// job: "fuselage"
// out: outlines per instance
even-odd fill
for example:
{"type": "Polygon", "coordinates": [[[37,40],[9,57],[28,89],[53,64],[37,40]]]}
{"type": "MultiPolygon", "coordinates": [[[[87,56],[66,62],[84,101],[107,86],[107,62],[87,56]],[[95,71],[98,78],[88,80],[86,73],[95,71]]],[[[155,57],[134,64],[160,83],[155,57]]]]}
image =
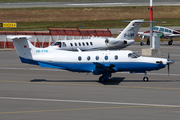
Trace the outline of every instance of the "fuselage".
{"type": "Polygon", "coordinates": [[[89,39],[69,40],[59,40],[55,42],[55,43],[50,46],[48,46],[57,50],[62,50],[77,51],[77,47],[78,48],[83,51],[90,50],[107,50],[122,49],[134,43],[134,40],[119,40],[115,38],[105,38],[97,37],[93,37],[89,39]]]}
{"type": "MultiPolygon", "coordinates": [[[[170,29],[165,27],[158,26],[154,26],[156,27],[153,27],[153,33],[160,34],[158,35],[162,38],[167,38],[180,37],[180,32],[175,30],[170,29]]],[[[150,35],[150,31],[147,31],[143,33],[144,37],[145,38],[149,39],[150,35]]]]}
{"type": "Polygon", "coordinates": [[[113,65],[115,67],[113,67],[116,72],[120,71],[141,72],[149,71],[154,70],[158,70],[165,67],[167,62],[167,59],[160,58],[144,57],[140,56],[136,54],[131,51],[99,51],[83,52],[79,52],[61,51],[61,50],[57,52],[50,52],[43,54],[37,54],[33,56],[33,61],[37,62],[41,67],[49,67],[63,69],[75,72],[94,72],[92,71],[96,69],[96,67],[95,63],[97,63],[107,66],[113,65]]]}

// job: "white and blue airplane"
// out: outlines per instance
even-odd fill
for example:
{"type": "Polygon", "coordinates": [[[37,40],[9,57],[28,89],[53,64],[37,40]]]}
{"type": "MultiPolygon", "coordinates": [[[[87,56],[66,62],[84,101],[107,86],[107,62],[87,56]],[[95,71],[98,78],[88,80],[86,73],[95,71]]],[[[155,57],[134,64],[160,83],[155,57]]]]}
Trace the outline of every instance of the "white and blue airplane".
{"type": "Polygon", "coordinates": [[[133,52],[129,50],[121,50],[111,51],[107,50],[97,51],[81,51],[79,48],[79,51],[74,51],[56,50],[49,48],[37,48],[32,45],[29,41],[27,37],[21,36],[9,36],[8,38],[12,39],[17,52],[19,56],[22,63],[26,63],[31,64],[38,65],[42,67],[54,68],[66,70],[74,72],[79,72],[92,73],[95,75],[103,75],[99,78],[99,82],[105,82],[111,77],[112,73],[119,72],[129,71],[131,73],[142,73],[146,74],[142,81],[148,81],[148,77],[146,75],[148,70],[149,71],[158,70],[163,68],[167,65],[168,65],[174,63],[174,61],[168,59],[151,57],[146,57],[140,56],[133,52]]]}
{"type": "Polygon", "coordinates": [[[138,33],[139,30],[141,26],[144,21],[145,20],[132,20],[127,26],[116,38],[111,37],[107,38],[99,37],[92,37],[89,39],[81,39],[63,40],[59,40],[54,43],[50,46],[49,47],[59,50],[66,50],[73,51],[77,51],[77,48],[81,49],[82,51],[91,50],[110,50],[117,49],[119,50],[124,48],[134,43],[135,42],[134,39],[138,33]]]}

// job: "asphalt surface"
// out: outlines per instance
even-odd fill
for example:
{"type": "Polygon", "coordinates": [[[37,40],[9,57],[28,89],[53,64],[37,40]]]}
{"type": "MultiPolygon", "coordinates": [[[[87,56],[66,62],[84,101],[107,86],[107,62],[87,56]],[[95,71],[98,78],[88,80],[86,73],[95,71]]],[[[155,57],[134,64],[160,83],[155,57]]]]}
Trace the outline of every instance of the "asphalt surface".
{"type": "MultiPolygon", "coordinates": [[[[0,51],[0,120],[11,120],[9,119],[17,120],[23,119],[30,120],[34,119],[35,120],[50,120],[48,119],[57,120],[98,120],[117,120],[121,119],[132,120],[159,120],[180,119],[180,46],[180,42],[176,40],[172,46],[168,46],[167,42],[161,43],[161,55],[156,57],[160,57],[167,58],[169,52],[170,54],[170,58],[176,62],[170,66],[170,75],[168,76],[167,68],[158,71],[148,72],[149,82],[142,82],[143,74],[116,73],[112,75],[113,78],[104,84],[98,82],[99,77],[91,74],[86,75],[85,73],[74,73],[57,69],[41,68],[38,66],[22,64],[19,59],[16,51],[0,51]]],[[[150,48],[146,45],[140,47],[138,42],[126,49],[141,51],[142,48],[150,48]]]]}
{"type": "MultiPolygon", "coordinates": [[[[148,6],[150,5],[150,1],[148,0],[120,0],[122,1],[116,0],[105,0],[101,1],[79,1],[73,2],[75,1],[61,2],[29,2],[23,3],[25,2],[15,3],[0,3],[0,8],[23,8],[40,7],[105,7],[122,6],[148,6]]],[[[153,1],[153,6],[180,6],[180,4],[179,0],[157,0],[153,1]]]]}
{"type": "MultiPolygon", "coordinates": [[[[10,119],[17,120],[23,119],[30,120],[34,119],[37,120],[47,120],[51,119],[56,120],[98,120],[117,120],[121,119],[132,120],[132,119],[139,120],[159,120],[180,119],[180,46],[180,42],[176,40],[172,46],[168,46],[167,42],[161,43],[161,55],[155,57],[160,57],[167,58],[170,52],[170,58],[176,62],[170,66],[170,75],[168,76],[167,68],[158,71],[148,72],[149,82],[143,82],[142,79],[145,74],[113,73],[112,79],[103,84],[98,82],[99,77],[91,74],[86,75],[85,73],[74,73],[57,69],[41,68],[38,66],[22,64],[19,59],[16,51],[0,50],[0,120],[10,119]]],[[[42,7],[69,7],[89,6],[84,3],[80,5],[66,5],[70,3],[30,3],[29,5],[21,4],[0,4],[0,8],[42,7]]],[[[126,48],[135,51],[141,51],[142,48],[150,48],[146,45],[140,47],[138,42],[126,48]]],[[[170,5],[173,4],[179,5],[178,0],[174,0],[170,3],[165,0],[164,4],[166,3],[170,5]]],[[[132,4],[137,5],[145,4],[149,7],[149,0],[148,2],[137,3],[132,2],[132,4]]],[[[155,0],[158,2],[154,2],[154,5],[158,3],[162,5],[162,0],[155,0]]],[[[113,0],[114,4],[119,0],[113,0]]],[[[105,5],[110,5],[108,4],[102,4],[102,8],[105,5]]],[[[93,4],[91,5],[95,6],[97,5],[93,4]]],[[[129,3],[130,5],[132,0],[129,3]]]]}

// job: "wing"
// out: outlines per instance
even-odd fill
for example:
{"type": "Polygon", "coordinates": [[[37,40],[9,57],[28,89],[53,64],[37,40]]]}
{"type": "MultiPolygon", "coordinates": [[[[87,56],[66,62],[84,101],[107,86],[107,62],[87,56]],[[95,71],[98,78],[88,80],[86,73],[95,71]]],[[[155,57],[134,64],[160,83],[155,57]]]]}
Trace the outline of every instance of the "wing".
{"type": "Polygon", "coordinates": [[[118,71],[114,64],[105,64],[97,63],[98,62],[94,63],[96,67],[95,68],[92,73],[95,75],[97,75],[105,73],[113,73],[118,71]]]}
{"type": "Polygon", "coordinates": [[[168,36],[170,37],[180,37],[180,34],[172,34],[170,35],[168,36]]]}

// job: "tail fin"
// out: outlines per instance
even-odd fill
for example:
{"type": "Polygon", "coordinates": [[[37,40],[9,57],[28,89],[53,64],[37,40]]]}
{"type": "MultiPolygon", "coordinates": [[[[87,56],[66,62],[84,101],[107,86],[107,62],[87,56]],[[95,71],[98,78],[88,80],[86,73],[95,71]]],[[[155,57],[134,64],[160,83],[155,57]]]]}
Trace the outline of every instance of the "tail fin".
{"type": "Polygon", "coordinates": [[[32,36],[8,36],[7,38],[11,39],[12,41],[13,39],[13,43],[20,58],[22,63],[36,64],[37,65],[38,63],[34,61],[33,60],[33,55],[37,54],[36,53],[36,50],[39,48],[34,47],[28,39],[32,36]]]}
{"type": "Polygon", "coordinates": [[[132,21],[131,21],[125,29],[118,35],[117,39],[122,39],[120,40],[124,39],[129,40],[131,39],[131,40],[135,38],[138,33],[139,30],[141,26],[144,21],[145,20],[134,20],[132,21]]]}

